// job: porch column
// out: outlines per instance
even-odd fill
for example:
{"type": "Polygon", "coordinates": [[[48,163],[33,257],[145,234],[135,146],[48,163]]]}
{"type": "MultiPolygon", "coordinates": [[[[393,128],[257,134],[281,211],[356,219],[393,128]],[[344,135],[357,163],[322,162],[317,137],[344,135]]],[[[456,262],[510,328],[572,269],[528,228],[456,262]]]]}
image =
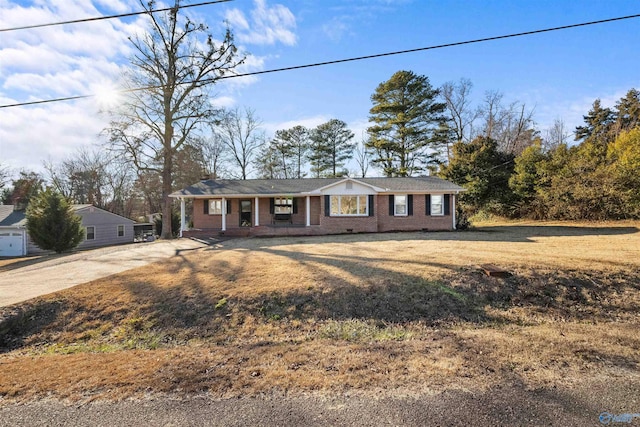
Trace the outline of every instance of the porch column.
{"type": "Polygon", "coordinates": [[[181,223],[179,236],[182,237],[184,229],[185,230],[186,230],[185,209],[185,200],[184,198],[180,198],[180,203],[181,223]]]}
{"type": "Polygon", "coordinates": [[[310,225],[310,196],[306,196],[306,226],[309,227],[310,225]]]}
{"type": "Polygon", "coordinates": [[[452,198],[451,196],[452,202],[452,208],[451,206],[452,212],[453,230],[456,230],[456,215],[455,198],[455,194],[452,194],[452,198]]]}
{"type": "Polygon", "coordinates": [[[259,198],[257,197],[255,197],[255,217],[254,226],[259,226],[259,198]]]}
{"type": "Polygon", "coordinates": [[[226,203],[227,203],[226,198],[222,197],[222,203],[221,201],[222,207],[222,217],[221,215],[222,222],[222,226],[221,230],[224,231],[226,231],[226,214],[227,210],[226,203]]]}

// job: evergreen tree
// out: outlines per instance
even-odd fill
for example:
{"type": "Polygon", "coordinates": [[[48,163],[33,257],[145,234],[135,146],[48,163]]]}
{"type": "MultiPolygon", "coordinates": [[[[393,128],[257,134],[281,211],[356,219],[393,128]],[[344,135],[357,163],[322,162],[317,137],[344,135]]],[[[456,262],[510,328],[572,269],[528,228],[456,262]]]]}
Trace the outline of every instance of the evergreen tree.
{"type": "Polygon", "coordinates": [[[600,99],[596,99],[593,104],[592,108],[584,118],[585,125],[576,127],[575,136],[576,141],[583,141],[590,140],[598,143],[602,146],[606,147],[610,137],[611,127],[615,120],[615,114],[611,109],[602,107],[600,99]]]}
{"type": "Polygon", "coordinates": [[[276,131],[275,137],[272,141],[273,148],[280,154],[282,167],[284,168],[285,178],[302,178],[306,175],[303,171],[303,165],[310,148],[309,143],[309,131],[304,127],[299,125],[289,129],[276,131]]]}
{"type": "Polygon", "coordinates": [[[497,141],[483,136],[476,138],[469,143],[459,142],[453,145],[453,156],[451,162],[441,170],[440,175],[444,178],[464,187],[467,191],[460,196],[460,203],[466,214],[471,215],[483,210],[493,214],[504,215],[510,212],[510,207],[513,202],[513,194],[509,186],[509,179],[513,172],[513,155],[499,151],[497,141]]]}
{"type": "Polygon", "coordinates": [[[627,92],[628,93],[615,104],[615,115],[616,117],[614,127],[616,135],[618,135],[623,132],[629,131],[640,127],[640,90],[632,89],[627,92]]]}
{"type": "Polygon", "coordinates": [[[84,238],[84,231],[81,224],[81,218],[75,214],[70,204],[59,194],[48,188],[32,199],[26,211],[27,229],[30,237],[37,246],[44,250],[53,250],[59,253],[75,248],[84,238]]]}
{"type": "Polygon", "coordinates": [[[311,131],[310,135],[311,145],[309,159],[311,166],[311,170],[315,177],[337,177],[347,175],[343,168],[345,162],[353,156],[353,152],[356,144],[350,141],[354,138],[354,134],[347,127],[346,123],[337,119],[332,119],[329,121],[320,125],[311,131]]]}
{"type": "Polygon", "coordinates": [[[433,88],[426,76],[417,75],[410,71],[398,71],[388,81],[381,83],[371,97],[373,106],[370,110],[369,121],[374,124],[367,129],[370,135],[368,147],[373,150],[376,156],[373,160],[383,171],[386,176],[410,176],[424,169],[428,162],[428,151],[447,141],[437,141],[444,133],[436,131],[443,128],[446,119],[443,113],[446,109],[446,104],[435,101],[439,94],[439,90],[433,88]]]}

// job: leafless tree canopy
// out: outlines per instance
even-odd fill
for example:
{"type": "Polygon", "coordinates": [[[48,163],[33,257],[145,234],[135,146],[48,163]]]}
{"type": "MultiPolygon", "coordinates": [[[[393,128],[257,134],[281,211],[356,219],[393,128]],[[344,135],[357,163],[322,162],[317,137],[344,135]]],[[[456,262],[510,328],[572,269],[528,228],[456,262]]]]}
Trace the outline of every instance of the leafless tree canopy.
{"type": "MultiPolygon", "coordinates": [[[[195,23],[180,14],[179,1],[175,1],[174,8],[165,13],[148,13],[150,24],[149,30],[144,34],[130,38],[135,52],[131,60],[131,66],[126,76],[126,85],[129,89],[120,109],[113,111],[113,119],[107,132],[114,147],[122,151],[140,172],[154,171],[160,174],[162,183],[163,218],[171,217],[171,200],[168,196],[172,191],[175,157],[184,145],[194,144],[194,136],[202,125],[211,121],[221,113],[210,102],[211,88],[220,78],[232,72],[244,59],[237,59],[237,50],[231,33],[228,28],[222,41],[215,41],[204,25],[195,23]]],[[[163,221],[162,238],[172,238],[171,221],[163,221]]],[[[148,10],[153,8],[154,2],[140,2],[148,10]]]]}
{"type": "Polygon", "coordinates": [[[230,159],[234,166],[235,171],[231,171],[231,175],[241,179],[247,179],[251,171],[250,169],[260,146],[264,143],[265,135],[260,127],[261,123],[254,111],[248,108],[241,109],[237,108],[236,109],[228,111],[223,115],[217,127],[216,136],[224,145],[230,159]]]}
{"type": "Polygon", "coordinates": [[[472,136],[472,127],[475,120],[479,117],[480,111],[476,108],[472,107],[470,95],[473,85],[469,79],[461,78],[458,83],[450,82],[444,83],[441,89],[441,94],[445,101],[456,142],[469,142],[472,136]]]}
{"type": "Polygon", "coordinates": [[[517,155],[525,148],[532,143],[537,133],[534,129],[533,110],[527,110],[525,104],[521,104],[514,102],[505,107],[502,103],[503,95],[497,91],[488,91],[485,95],[479,114],[483,121],[480,131],[480,135],[496,140],[498,143],[498,149],[502,152],[517,155]]]}

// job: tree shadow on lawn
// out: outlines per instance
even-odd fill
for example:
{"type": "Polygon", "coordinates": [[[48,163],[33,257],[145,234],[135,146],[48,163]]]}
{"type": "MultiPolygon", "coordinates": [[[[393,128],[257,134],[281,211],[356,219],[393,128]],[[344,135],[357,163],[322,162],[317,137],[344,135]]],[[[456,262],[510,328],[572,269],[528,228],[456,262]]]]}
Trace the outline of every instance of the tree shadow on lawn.
{"type": "Polygon", "coordinates": [[[445,241],[512,242],[526,242],[535,243],[534,238],[545,237],[613,236],[640,233],[640,228],[632,226],[606,226],[600,227],[541,225],[499,225],[474,227],[468,230],[444,231],[433,230],[421,231],[398,231],[375,233],[351,233],[331,235],[287,237],[273,236],[259,236],[255,238],[265,241],[273,240],[278,245],[285,245],[298,243],[351,242],[373,242],[422,240],[445,241]]]}
{"type": "Polygon", "coordinates": [[[203,271],[202,258],[182,255],[175,256],[164,272],[170,283],[161,284],[146,279],[136,270],[120,277],[120,290],[130,295],[131,302],[116,309],[108,308],[112,301],[80,301],[65,291],[6,308],[0,312],[0,354],[34,342],[31,338],[47,331],[45,335],[54,341],[56,331],[80,328],[92,321],[112,324],[121,329],[123,345],[135,348],[153,348],[183,344],[192,339],[220,341],[248,316],[266,322],[285,320],[316,321],[335,321],[358,320],[380,326],[416,322],[428,326],[445,326],[463,322],[481,325],[514,322],[505,312],[517,308],[551,319],[596,321],[635,318],[639,309],[637,296],[640,291],[640,274],[630,276],[622,273],[602,277],[596,272],[524,272],[502,279],[488,277],[476,269],[430,262],[426,260],[408,262],[355,255],[312,254],[278,249],[277,245],[242,252],[242,258],[231,264],[222,253],[203,271]],[[308,285],[296,286],[293,276],[270,273],[260,279],[268,283],[283,284],[282,290],[262,291],[258,288],[241,295],[227,294],[203,281],[202,272],[213,273],[231,288],[236,284],[244,287],[243,274],[255,252],[267,253],[276,262],[280,258],[291,263],[293,269],[301,269],[307,272],[308,285]],[[412,265],[434,267],[444,272],[439,277],[429,278],[414,272],[412,265]],[[622,297],[626,291],[631,292],[632,299],[622,297]],[[407,268],[397,268],[400,261],[407,268]],[[397,263],[393,268],[387,263],[397,263]]]}
{"type": "Polygon", "coordinates": [[[282,257],[294,259],[301,267],[311,270],[319,279],[317,288],[273,293],[256,298],[250,305],[257,306],[268,316],[280,318],[291,317],[303,319],[310,316],[322,319],[357,319],[388,322],[403,322],[420,321],[431,325],[463,321],[481,324],[511,321],[496,312],[521,307],[567,320],[616,320],[622,315],[634,316],[639,310],[637,295],[640,291],[640,273],[602,275],[597,272],[525,272],[504,278],[489,277],[478,269],[431,262],[423,260],[409,262],[402,260],[407,270],[401,272],[382,267],[389,259],[354,256],[338,256],[307,254],[262,247],[260,251],[282,257]],[[446,273],[431,280],[412,272],[412,265],[437,267],[446,273]],[[341,276],[331,275],[328,271],[343,271],[354,277],[359,286],[341,276]],[[631,300],[620,297],[627,289],[637,297],[631,300]],[[487,307],[495,309],[488,314],[487,307]]]}

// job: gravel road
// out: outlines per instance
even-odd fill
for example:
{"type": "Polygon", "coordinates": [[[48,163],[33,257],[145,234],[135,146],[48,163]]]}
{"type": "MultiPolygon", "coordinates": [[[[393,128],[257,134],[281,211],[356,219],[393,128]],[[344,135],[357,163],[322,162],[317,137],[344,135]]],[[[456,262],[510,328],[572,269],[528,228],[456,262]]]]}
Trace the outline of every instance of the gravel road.
{"type": "Polygon", "coordinates": [[[640,425],[640,414],[630,423],[615,421],[615,417],[640,413],[640,381],[635,376],[633,382],[628,378],[602,378],[563,390],[553,387],[527,391],[522,385],[512,384],[477,392],[452,390],[437,394],[378,398],[362,396],[250,398],[227,400],[216,400],[205,397],[195,397],[187,399],[155,398],[146,400],[117,402],[96,402],[84,404],[68,405],[59,402],[41,401],[36,403],[3,405],[0,400],[0,426],[261,426],[603,426],[600,416],[611,425],[640,425]]]}

